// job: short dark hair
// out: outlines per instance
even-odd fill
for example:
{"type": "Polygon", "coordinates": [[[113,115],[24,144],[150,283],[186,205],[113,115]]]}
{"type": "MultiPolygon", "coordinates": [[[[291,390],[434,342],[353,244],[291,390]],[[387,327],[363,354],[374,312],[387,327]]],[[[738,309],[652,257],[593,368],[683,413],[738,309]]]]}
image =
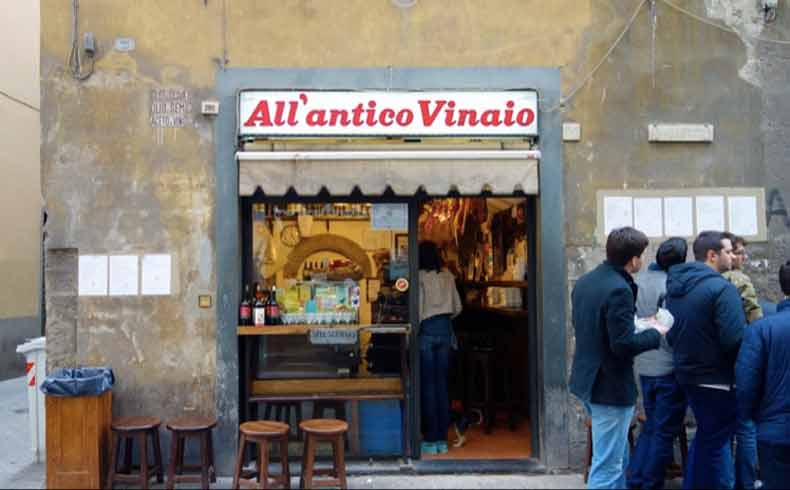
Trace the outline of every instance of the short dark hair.
{"type": "Polygon", "coordinates": [[[706,261],[708,251],[712,250],[718,254],[723,249],[722,240],[727,238],[723,232],[715,231],[703,231],[698,235],[693,244],[693,252],[696,260],[702,262],[706,261]]]}
{"type": "Polygon", "coordinates": [[[726,239],[730,239],[733,246],[740,245],[744,247],[747,245],[747,241],[741,236],[739,236],[727,231],[722,233],[726,239]]]}
{"type": "Polygon", "coordinates": [[[433,270],[439,272],[443,266],[437,245],[433,242],[429,241],[424,241],[419,244],[419,269],[429,271],[433,270]]]}
{"type": "Polygon", "coordinates": [[[643,232],[631,227],[623,227],[612,230],[607,238],[606,247],[606,251],[607,261],[616,266],[623,267],[634,257],[640,257],[647,247],[649,242],[647,237],[643,232]]]}
{"type": "Polygon", "coordinates": [[[790,296],[790,261],[787,261],[784,265],[780,267],[779,272],[779,278],[780,286],[782,291],[785,296],[790,296]]]}
{"type": "Polygon", "coordinates": [[[663,271],[667,271],[672,266],[684,263],[686,260],[688,249],[687,243],[685,239],[678,237],[672,237],[661,243],[657,251],[656,258],[656,263],[663,271]]]}

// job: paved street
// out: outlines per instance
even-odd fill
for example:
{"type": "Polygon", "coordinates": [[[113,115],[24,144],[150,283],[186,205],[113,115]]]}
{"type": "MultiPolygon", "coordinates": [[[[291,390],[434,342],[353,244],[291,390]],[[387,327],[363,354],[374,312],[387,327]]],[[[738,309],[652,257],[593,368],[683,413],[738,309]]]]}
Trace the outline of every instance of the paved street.
{"type": "MultiPolygon", "coordinates": [[[[24,377],[0,382],[0,455],[0,488],[44,488],[45,468],[43,464],[33,464],[27,416],[27,397],[24,377]]],[[[579,474],[565,475],[386,475],[362,476],[349,478],[349,487],[358,489],[375,488],[389,489],[402,488],[466,488],[470,489],[483,488],[535,488],[544,489],[581,487],[583,482],[579,474]]],[[[228,488],[232,482],[229,478],[220,478],[214,488],[228,488]]],[[[298,479],[294,478],[292,484],[295,489],[298,484],[298,479]]],[[[153,488],[162,488],[162,485],[153,485],[153,488]]]]}
{"type": "Polygon", "coordinates": [[[33,464],[33,460],[27,414],[28,406],[25,377],[21,377],[0,382],[0,488],[44,488],[44,464],[33,464]]]}

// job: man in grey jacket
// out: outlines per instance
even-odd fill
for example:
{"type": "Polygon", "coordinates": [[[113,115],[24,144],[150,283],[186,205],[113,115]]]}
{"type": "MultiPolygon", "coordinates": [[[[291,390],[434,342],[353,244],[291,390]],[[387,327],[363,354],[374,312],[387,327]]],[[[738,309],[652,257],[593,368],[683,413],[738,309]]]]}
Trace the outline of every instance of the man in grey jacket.
{"type": "MultiPolygon", "coordinates": [[[[686,401],[684,393],[673,376],[673,353],[663,338],[661,347],[641,354],[635,358],[635,370],[639,376],[646,419],[638,439],[631,462],[628,483],[629,487],[646,489],[663,488],[666,467],[672,460],[674,439],[681,428],[686,410],[686,401]]],[[[688,246],[683,238],[670,238],[659,246],[655,261],[647,270],[635,276],[635,281],[639,288],[636,303],[636,315],[641,318],[655,316],[666,292],[667,271],[670,267],[685,262],[688,246]]]]}

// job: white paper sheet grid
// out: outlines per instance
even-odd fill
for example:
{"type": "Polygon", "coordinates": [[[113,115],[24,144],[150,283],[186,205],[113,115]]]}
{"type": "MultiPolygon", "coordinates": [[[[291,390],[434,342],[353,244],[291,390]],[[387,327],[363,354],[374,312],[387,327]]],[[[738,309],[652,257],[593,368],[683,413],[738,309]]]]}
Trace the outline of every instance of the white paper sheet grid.
{"type": "Polygon", "coordinates": [[[664,231],[666,236],[672,236],[689,237],[694,235],[693,216],[693,201],[691,197],[668,197],[664,199],[664,231]]]}
{"type": "Polygon", "coordinates": [[[663,231],[663,207],[661,198],[634,198],[634,227],[644,233],[649,237],[656,238],[664,236],[663,231]]]}
{"type": "Polygon", "coordinates": [[[105,255],[80,255],[78,262],[78,294],[81,296],[106,296],[108,291],[108,257],[105,255]]]}
{"type": "Polygon", "coordinates": [[[136,255],[115,255],[109,257],[109,294],[112,296],[122,296],[137,295],[139,292],[139,257],[136,255]]]}
{"type": "Polygon", "coordinates": [[[708,230],[717,231],[721,231],[725,230],[725,205],[724,196],[696,196],[696,203],[697,233],[708,230]]]}
{"type": "Polygon", "coordinates": [[[171,272],[172,262],[170,254],[152,254],[142,256],[142,281],[141,294],[146,295],[171,295],[171,272]]]}
{"type": "Polygon", "coordinates": [[[614,229],[628,226],[634,226],[633,211],[633,200],[631,197],[615,196],[606,196],[603,203],[604,211],[604,231],[607,236],[614,229]]]}
{"type": "Polygon", "coordinates": [[[729,210],[729,231],[737,235],[746,236],[754,236],[758,234],[757,198],[753,196],[732,196],[728,198],[729,210]]]}

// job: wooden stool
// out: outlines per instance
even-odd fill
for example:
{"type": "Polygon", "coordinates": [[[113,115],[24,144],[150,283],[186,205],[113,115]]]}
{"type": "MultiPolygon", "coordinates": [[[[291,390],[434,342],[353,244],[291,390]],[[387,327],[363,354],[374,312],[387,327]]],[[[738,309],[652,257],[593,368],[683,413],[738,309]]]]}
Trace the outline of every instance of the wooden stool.
{"type": "Polygon", "coordinates": [[[241,482],[248,483],[256,483],[241,476],[245,449],[248,442],[258,444],[259,448],[258,457],[256,458],[257,478],[258,488],[265,489],[271,484],[278,484],[290,490],[290,475],[288,461],[288,438],[290,430],[289,425],[273,421],[256,421],[242,423],[240,427],[241,432],[239,450],[237,455],[232,489],[238,489],[241,482]],[[282,470],[280,475],[270,476],[268,471],[269,467],[269,446],[270,442],[279,442],[282,470]]]}
{"type": "Polygon", "coordinates": [[[264,415],[264,420],[270,420],[279,421],[290,425],[291,413],[293,410],[295,418],[296,435],[298,440],[302,440],[301,432],[297,429],[302,420],[302,402],[270,402],[265,404],[264,415]]]}
{"type": "Polygon", "coordinates": [[[214,417],[192,416],[186,416],[169,421],[166,426],[171,432],[171,447],[166,488],[173,489],[176,483],[186,482],[201,483],[203,489],[209,488],[209,481],[216,483],[212,437],[212,429],[218,424],[214,417]],[[184,466],[184,451],[185,443],[188,438],[199,438],[200,446],[201,461],[199,465],[184,466]],[[184,470],[191,471],[200,471],[200,475],[183,475],[184,470]]]}
{"type": "Polygon", "coordinates": [[[147,489],[150,478],[154,472],[158,483],[164,482],[161,450],[158,430],[161,423],[160,419],[156,417],[140,416],[118,418],[111,423],[112,439],[112,444],[107,484],[111,489],[115,482],[139,484],[143,489],[147,489]],[[137,439],[140,452],[140,459],[139,474],[132,474],[132,455],[133,443],[137,439]],[[118,462],[122,438],[125,442],[124,471],[119,473],[115,468],[118,462]],[[149,435],[152,440],[154,455],[154,462],[150,467],[148,461],[147,440],[149,435]]]}
{"type": "Polygon", "coordinates": [[[333,419],[312,419],[301,422],[300,428],[305,435],[305,442],[303,452],[302,472],[300,480],[300,488],[310,489],[314,486],[338,486],[343,490],[347,489],[347,485],[344,454],[344,436],[348,430],[348,424],[344,421],[333,419]],[[320,441],[327,441],[331,443],[333,450],[333,467],[329,469],[314,470],[316,444],[320,441]],[[313,476],[325,475],[331,477],[314,482],[313,476]]]}
{"type": "Polygon", "coordinates": [[[502,376],[504,385],[505,406],[508,412],[508,426],[511,431],[515,431],[515,411],[510,382],[510,370],[506,368],[497,370],[498,354],[493,348],[485,348],[474,347],[466,353],[467,367],[467,380],[468,386],[466,392],[468,397],[472,398],[476,392],[482,394],[482,400],[469,399],[466,405],[470,408],[481,408],[483,412],[483,422],[485,433],[491,434],[496,417],[496,398],[494,392],[494,373],[496,372],[502,376]]]}

